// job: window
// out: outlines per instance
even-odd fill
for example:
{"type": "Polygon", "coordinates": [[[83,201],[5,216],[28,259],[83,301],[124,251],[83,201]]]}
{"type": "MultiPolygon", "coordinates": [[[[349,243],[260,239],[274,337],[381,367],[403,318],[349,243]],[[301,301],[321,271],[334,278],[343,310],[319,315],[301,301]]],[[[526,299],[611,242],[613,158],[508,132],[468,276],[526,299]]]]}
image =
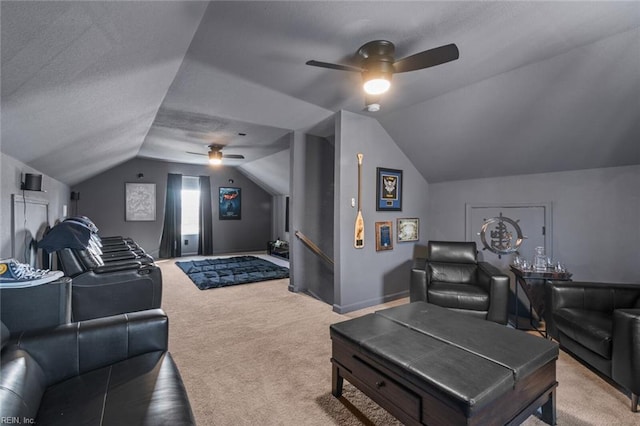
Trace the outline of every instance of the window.
{"type": "Polygon", "coordinates": [[[199,178],[192,176],[183,176],[182,181],[182,220],[181,224],[182,230],[182,235],[199,235],[199,207],[200,197],[199,178]]]}

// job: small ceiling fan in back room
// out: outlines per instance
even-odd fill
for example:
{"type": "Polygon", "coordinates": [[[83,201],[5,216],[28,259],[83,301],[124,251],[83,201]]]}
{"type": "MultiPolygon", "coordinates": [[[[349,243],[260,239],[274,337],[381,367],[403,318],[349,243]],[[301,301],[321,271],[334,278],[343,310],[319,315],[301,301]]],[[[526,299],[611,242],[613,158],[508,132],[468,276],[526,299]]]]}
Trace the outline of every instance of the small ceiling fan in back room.
{"type": "Polygon", "coordinates": [[[223,146],[217,145],[208,145],[209,151],[207,154],[187,151],[187,153],[198,155],[207,155],[209,159],[209,163],[212,165],[218,165],[222,164],[223,158],[230,159],[245,159],[244,155],[236,154],[223,154],[222,152],[223,146]]]}
{"type": "Polygon", "coordinates": [[[306,61],[307,65],[337,70],[361,73],[364,81],[363,88],[367,96],[366,101],[367,111],[374,112],[380,110],[379,97],[390,88],[392,75],[396,73],[401,73],[419,70],[450,62],[459,58],[459,50],[455,44],[449,44],[420,52],[398,60],[394,59],[395,47],[392,42],[385,40],[375,40],[367,43],[360,47],[356,53],[355,58],[359,62],[359,66],[337,64],[312,60],[306,61]]]}

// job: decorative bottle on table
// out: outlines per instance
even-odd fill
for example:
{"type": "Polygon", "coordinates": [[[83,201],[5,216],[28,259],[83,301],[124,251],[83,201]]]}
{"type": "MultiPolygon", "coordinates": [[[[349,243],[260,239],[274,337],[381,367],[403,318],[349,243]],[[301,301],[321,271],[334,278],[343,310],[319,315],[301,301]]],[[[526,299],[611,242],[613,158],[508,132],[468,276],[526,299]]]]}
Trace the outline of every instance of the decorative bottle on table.
{"type": "Polygon", "coordinates": [[[533,267],[536,272],[545,272],[547,269],[547,258],[545,255],[545,251],[544,247],[540,246],[535,248],[534,262],[533,267]]]}

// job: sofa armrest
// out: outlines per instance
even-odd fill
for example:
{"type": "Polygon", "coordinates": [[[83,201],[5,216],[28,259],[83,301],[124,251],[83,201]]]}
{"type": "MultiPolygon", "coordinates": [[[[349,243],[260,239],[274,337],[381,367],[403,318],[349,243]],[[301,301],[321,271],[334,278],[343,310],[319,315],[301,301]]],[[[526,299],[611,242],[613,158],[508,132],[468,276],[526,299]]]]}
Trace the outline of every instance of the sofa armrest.
{"type": "Polygon", "coordinates": [[[410,279],[410,302],[421,301],[427,301],[427,281],[428,281],[426,269],[427,259],[423,258],[415,258],[413,262],[410,279]]]}
{"type": "Polygon", "coordinates": [[[507,324],[508,318],[508,305],[510,286],[510,278],[496,267],[486,262],[478,262],[478,284],[484,288],[490,295],[490,301],[489,310],[487,314],[487,320],[503,324],[507,324]]]}
{"type": "Polygon", "coordinates": [[[616,309],[613,314],[613,334],[612,338],[613,342],[612,361],[612,377],[614,381],[620,384],[626,389],[637,395],[640,394],[640,309],[616,309]]]}
{"type": "Polygon", "coordinates": [[[158,351],[168,351],[168,318],[161,308],[66,324],[50,329],[22,333],[19,337],[16,345],[30,354],[44,370],[48,386],[71,377],[146,353],[158,351]]]}

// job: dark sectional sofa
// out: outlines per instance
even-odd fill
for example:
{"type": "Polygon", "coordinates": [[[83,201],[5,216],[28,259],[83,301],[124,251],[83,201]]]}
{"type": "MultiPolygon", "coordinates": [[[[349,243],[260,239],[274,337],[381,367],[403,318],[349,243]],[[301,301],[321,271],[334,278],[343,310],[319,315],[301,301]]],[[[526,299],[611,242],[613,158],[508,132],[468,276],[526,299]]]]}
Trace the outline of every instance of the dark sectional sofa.
{"type": "Polygon", "coordinates": [[[24,332],[12,337],[2,323],[2,346],[0,372],[0,418],[25,424],[73,426],[78,425],[124,426],[129,425],[167,426],[196,425],[186,391],[177,367],[168,351],[168,318],[162,310],[155,309],[67,324],[44,330],[24,332]]]}
{"type": "Polygon", "coordinates": [[[546,283],[545,320],[549,335],[558,341],[562,347],[631,393],[631,410],[636,412],[640,393],[640,284],[620,284],[585,282],[550,281],[546,283]]]}

